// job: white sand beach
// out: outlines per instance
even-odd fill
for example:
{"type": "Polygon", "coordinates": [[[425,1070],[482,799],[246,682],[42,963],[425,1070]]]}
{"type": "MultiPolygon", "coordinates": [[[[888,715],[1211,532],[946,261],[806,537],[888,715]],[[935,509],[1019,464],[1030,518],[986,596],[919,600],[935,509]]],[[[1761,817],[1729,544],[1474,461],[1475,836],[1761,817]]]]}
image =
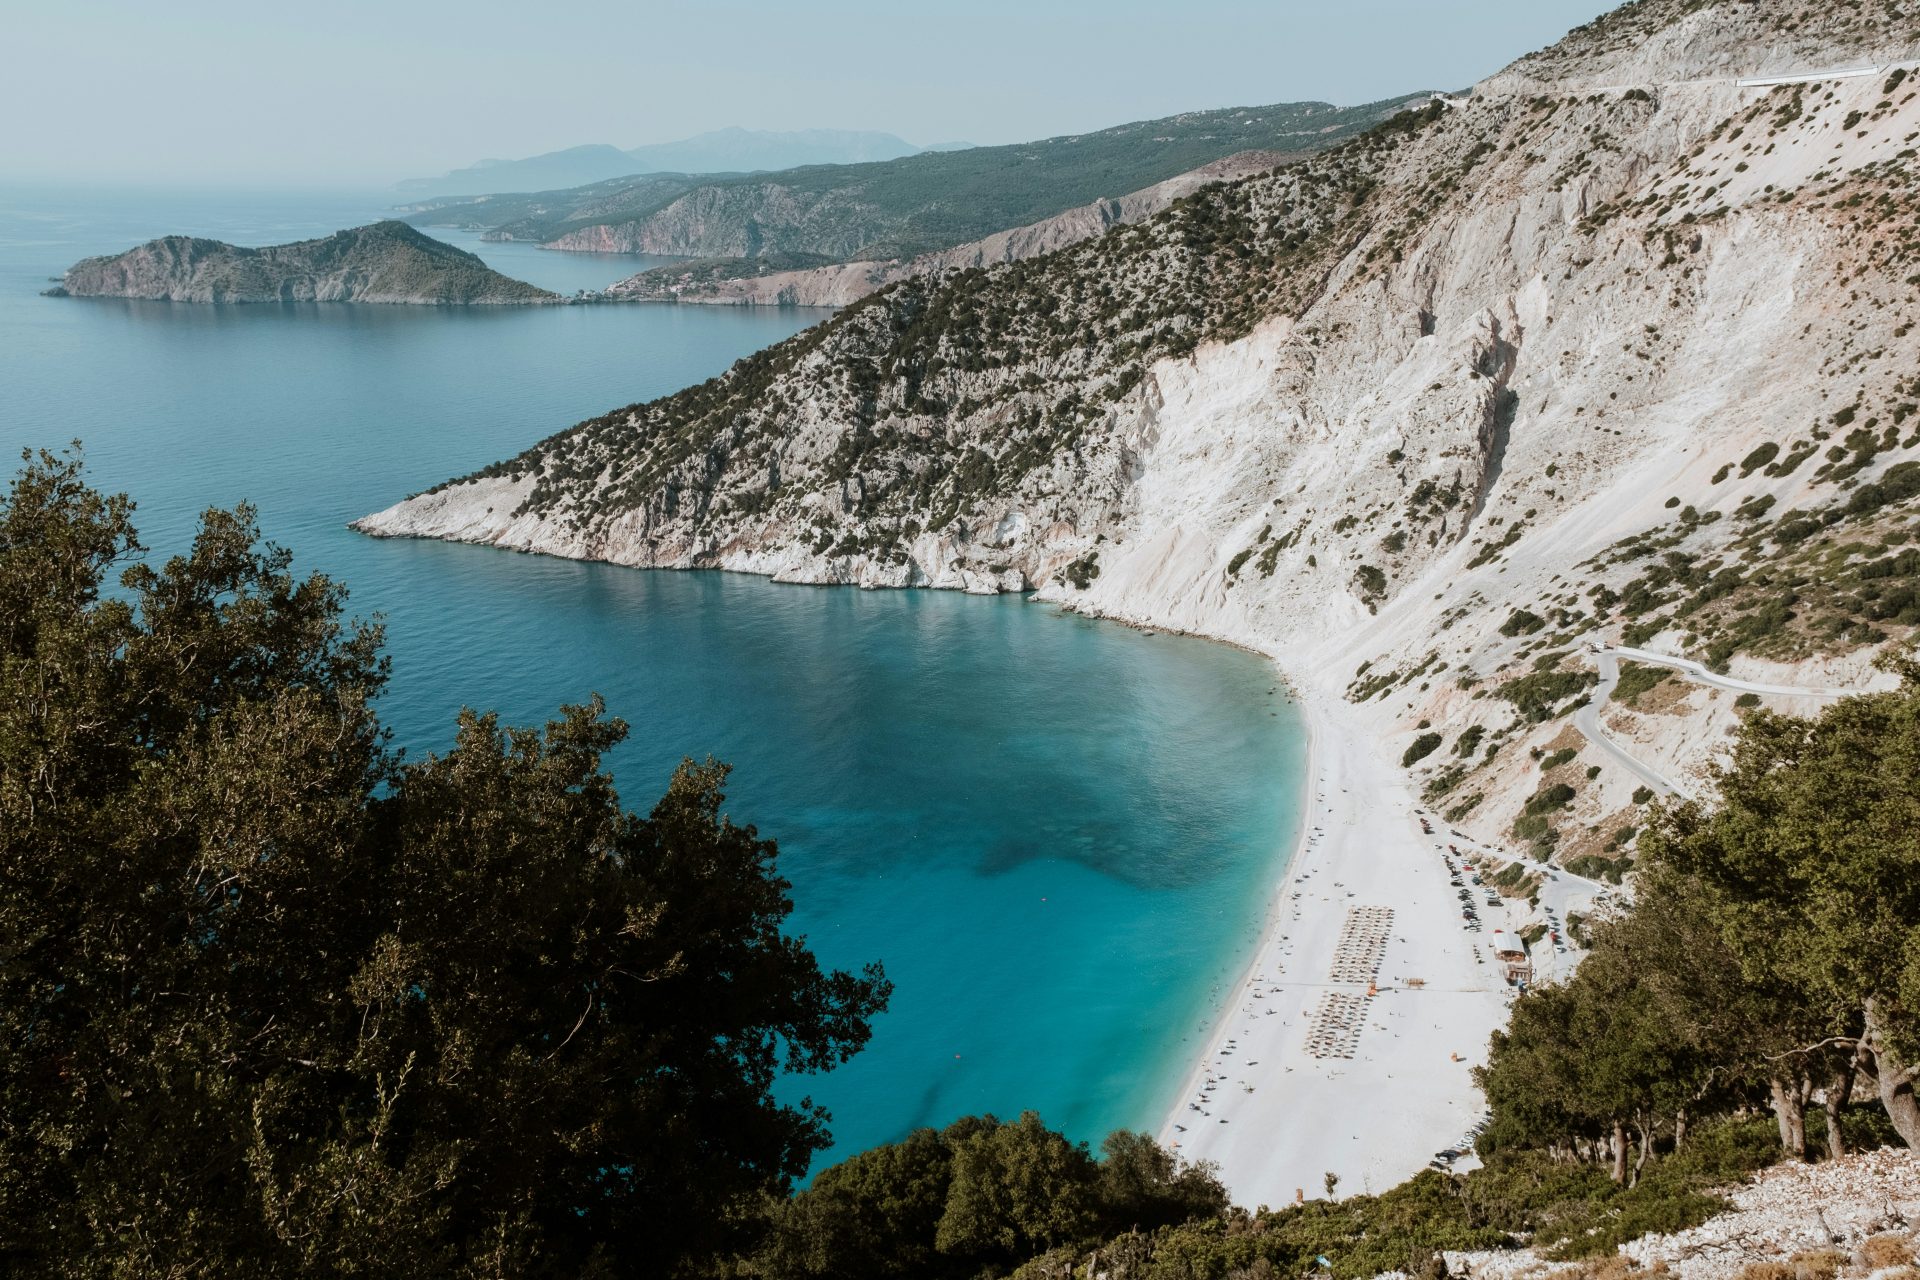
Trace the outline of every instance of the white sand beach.
{"type": "Polygon", "coordinates": [[[1205,1037],[1207,1046],[1158,1136],[1187,1159],[1214,1161],[1237,1204],[1275,1206],[1325,1195],[1324,1174],[1338,1175],[1337,1196],[1383,1190],[1421,1169],[1439,1150],[1459,1144],[1484,1110],[1469,1069],[1484,1060],[1490,1032],[1503,1023],[1511,993],[1493,951],[1511,933],[1506,908],[1490,908],[1475,891],[1481,931],[1469,932],[1445,862],[1449,833],[1436,817],[1432,834],[1423,834],[1417,800],[1400,770],[1378,756],[1369,736],[1316,694],[1303,694],[1302,705],[1310,736],[1308,813],[1253,962],[1205,1037]],[[1357,1011],[1357,1032],[1339,1026],[1342,1011],[1357,1011]],[[1377,964],[1377,995],[1366,995],[1377,964]],[[1311,1036],[1328,1056],[1310,1053],[1311,1036]]]}

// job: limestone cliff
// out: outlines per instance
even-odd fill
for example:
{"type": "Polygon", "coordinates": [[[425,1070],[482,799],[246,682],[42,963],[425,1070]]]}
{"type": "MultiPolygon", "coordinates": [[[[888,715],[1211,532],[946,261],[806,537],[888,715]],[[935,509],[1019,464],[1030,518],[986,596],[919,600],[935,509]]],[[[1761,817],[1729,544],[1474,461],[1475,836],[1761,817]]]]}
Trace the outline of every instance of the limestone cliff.
{"type": "MultiPolygon", "coordinates": [[[[1596,630],[1723,665],[1815,664],[1834,682],[1861,677],[1865,656],[1920,624],[1920,334],[1918,12],[1912,0],[1640,0],[1456,98],[1408,112],[1340,148],[1240,181],[1207,186],[1153,217],[1035,259],[938,271],[899,282],[702,386],[579,424],[509,460],[364,519],[371,534],[449,538],[631,565],[742,570],[794,581],[1035,591],[1074,608],[1229,639],[1278,655],[1303,687],[1345,700],[1396,756],[1424,730],[1441,735],[1416,768],[1436,809],[1483,834],[1618,875],[1637,781],[1584,746],[1566,719],[1594,682],[1577,641],[1596,630]],[[1802,82],[1746,86],[1747,72],[1802,82]]],[[[1682,777],[1709,758],[1739,710],[1732,699],[1639,680],[1607,716],[1682,777]]]]}
{"type": "Polygon", "coordinates": [[[53,296],[105,296],[202,303],[250,303],[296,301],[349,301],[373,303],[490,305],[559,302],[560,296],[496,273],[475,256],[429,237],[398,221],[386,221],[307,241],[253,249],[197,237],[165,236],[117,255],[85,259],[68,269],[53,296]]]}

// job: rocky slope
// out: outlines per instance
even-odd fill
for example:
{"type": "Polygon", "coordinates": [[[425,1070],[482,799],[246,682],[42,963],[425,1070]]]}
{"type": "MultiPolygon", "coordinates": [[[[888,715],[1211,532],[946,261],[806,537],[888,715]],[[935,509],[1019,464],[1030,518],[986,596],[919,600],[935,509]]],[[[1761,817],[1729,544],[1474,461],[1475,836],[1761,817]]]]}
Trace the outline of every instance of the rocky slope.
{"type": "MultiPolygon", "coordinates": [[[[1920,334],[1920,210],[1915,165],[1920,17],[1912,0],[1640,0],[1516,64],[1459,99],[1409,112],[1338,148],[1259,176],[1204,188],[1152,218],[1040,258],[906,279],[698,388],[579,424],[511,459],[360,521],[370,534],[450,538],[632,565],[743,570],[795,581],[1037,592],[1072,608],[1233,640],[1277,655],[1296,682],[1348,700],[1353,723],[1411,761],[1435,808],[1487,840],[1546,853],[1610,879],[1625,869],[1638,781],[1591,751],[1566,719],[1595,679],[1576,641],[1594,630],[1745,671],[1823,670],[1820,685],[1868,680],[1865,657],[1920,624],[1920,334]],[[1742,75],[1865,67],[1873,74],[1743,87],[1742,75]]],[[[1698,771],[1741,709],[1734,698],[1634,676],[1607,714],[1671,777],[1698,771]]]]}
{"type": "Polygon", "coordinates": [[[466,202],[438,202],[429,218],[487,225],[490,235],[536,240],[556,249],[655,253],[682,257],[754,259],[774,255],[804,255],[838,261],[912,256],[961,244],[1169,179],[1244,150],[1275,149],[1294,152],[1324,149],[1377,123],[1406,102],[1407,98],[1347,107],[1309,102],[1197,112],[1027,143],[928,153],[867,164],[815,165],[772,174],[713,176],[690,182],[676,174],[526,198],[499,195],[466,202]]]}
{"type": "Polygon", "coordinates": [[[1104,199],[949,249],[911,257],[831,263],[758,271],[756,266],[777,263],[778,259],[711,259],[649,270],[615,283],[598,296],[607,301],[668,301],[729,305],[783,305],[841,307],[909,277],[1002,264],[1039,256],[1157,214],[1176,201],[1211,183],[1238,179],[1300,158],[1300,154],[1259,150],[1239,153],[1118,198],[1104,199]]]}
{"type": "Polygon", "coordinates": [[[387,221],[311,240],[259,249],[188,236],[164,236],[121,254],[85,259],[67,270],[54,296],[104,296],[202,303],[250,303],[296,301],[349,301],[373,303],[490,305],[558,302],[560,296],[494,272],[476,256],[426,236],[401,222],[387,221]]]}
{"type": "Polygon", "coordinates": [[[395,211],[411,225],[452,227],[482,231],[483,241],[541,241],[554,233],[554,228],[573,223],[621,216],[626,209],[658,207],[698,185],[701,179],[686,174],[666,172],[637,176],[628,176],[575,187],[524,192],[424,199],[397,206],[395,211]]]}
{"type": "Polygon", "coordinates": [[[801,252],[842,258],[854,256],[870,245],[893,238],[899,221],[874,203],[841,186],[808,191],[774,178],[755,182],[701,185],[646,215],[618,222],[597,222],[559,234],[546,242],[547,248],[591,252],[636,253],[690,257],[752,257],[771,252],[801,252]]]}
{"type": "Polygon", "coordinates": [[[1729,1209],[1696,1227],[1673,1234],[1645,1236],[1622,1247],[1619,1257],[1573,1265],[1549,1260],[1529,1249],[1447,1253],[1448,1273],[1474,1280],[1626,1280],[1635,1274],[1668,1276],[1678,1280],[1794,1280],[1809,1277],[1838,1280],[1917,1280],[1920,1254],[1920,1161],[1911,1152],[1885,1148],[1814,1165],[1788,1163],[1775,1166],[1728,1193],[1729,1209]]]}

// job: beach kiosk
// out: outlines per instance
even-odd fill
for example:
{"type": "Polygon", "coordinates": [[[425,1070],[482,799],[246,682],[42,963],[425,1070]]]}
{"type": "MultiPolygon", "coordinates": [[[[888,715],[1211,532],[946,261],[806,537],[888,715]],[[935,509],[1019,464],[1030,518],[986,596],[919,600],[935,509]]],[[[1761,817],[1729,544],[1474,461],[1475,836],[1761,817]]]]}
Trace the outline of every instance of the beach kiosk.
{"type": "Polygon", "coordinates": [[[1506,980],[1510,986],[1525,987],[1531,983],[1533,975],[1530,959],[1525,951],[1508,948],[1501,948],[1496,951],[1496,957],[1503,967],[1506,980]]]}

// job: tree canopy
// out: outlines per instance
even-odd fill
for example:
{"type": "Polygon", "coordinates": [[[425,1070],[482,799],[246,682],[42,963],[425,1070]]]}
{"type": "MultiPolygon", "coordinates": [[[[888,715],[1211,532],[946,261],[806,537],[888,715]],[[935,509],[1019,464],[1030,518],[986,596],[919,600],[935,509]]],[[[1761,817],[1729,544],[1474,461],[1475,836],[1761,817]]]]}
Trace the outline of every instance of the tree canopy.
{"type": "Polygon", "coordinates": [[[1011,1123],[989,1116],[962,1118],[943,1130],[917,1129],[900,1142],[861,1153],[821,1173],[812,1186],[777,1211],[773,1236],[753,1269],[770,1280],[825,1280],[829,1277],[957,1278],[999,1273],[1048,1250],[1084,1246],[1117,1234],[1219,1217],[1229,1205],[1210,1165],[1183,1164],[1146,1134],[1115,1131],[1103,1142],[1101,1158],[1044,1125],[1038,1115],[1028,1111],[1011,1123]]]}
{"type": "Polygon", "coordinates": [[[1897,690],[1842,699],[1812,719],[1756,710],[1744,721],[1730,765],[1716,772],[1717,806],[1690,803],[1660,813],[1640,842],[1644,857],[1697,885],[1704,911],[1748,982],[1782,990],[1818,1033],[1810,1038],[1859,1049],[1892,1124],[1908,1146],[1920,1148],[1920,1106],[1915,1102],[1916,1060],[1920,1058],[1920,661],[1896,654],[1881,663],[1903,677],[1897,690]]]}
{"type": "Polygon", "coordinates": [[[1903,677],[1898,689],[1841,700],[1812,718],[1755,711],[1744,718],[1729,763],[1714,771],[1715,799],[1655,808],[1638,845],[1642,861],[1631,910],[1597,927],[1593,950],[1570,981],[1533,992],[1519,1003],[1480,1077],[1495,1113],[1482,1148],[1602,1143],[1611,1150],[1617,1178],[1626,1178],[1626,1131],[1638,1133],[1643,1160],[1657,1129],[1683,1137],[1687,1118],[1763,1101],[1775,1110],[1784,1149],[1804,1158],[1810,1149],[1804,1111],[1817,1092],[1828,1110],[1824,1146],[1838,1154],[1850,1146],[1844,1114],[1862,1077],[1872,1082],[1891,1135],[1920,1148],[1914,1064],[1920,1057],[1920,664],[1895,654],[1883,664],[1903,677]]]}
{"type": "Polygon", "coordinates": [[[190,550],[156,567],[143,559],[129,501],[88,487],[77,454],[29,456],[0,504],[0,1222],[0,1270],[59,1275],[652,1276],[685,1273],[755,1247],[769,1197],[784,1197],[828,1139],[824,1111],[771,1096],[779,1073],[827,1071],[860,1049],[890,990],[881,970],[826,971],[784,925],[792,907],[772,842],[724,815],[724,765],[686,762],[648,814],[626,812],[600,759],[628,733],[595,699],[534,730],[463,712],[452,750],[410,762],[393,750],[373,708],[388,675],[378,627],[346,620],[343,588],[264,542],[249,508],[207,512],[190,550]]]}

